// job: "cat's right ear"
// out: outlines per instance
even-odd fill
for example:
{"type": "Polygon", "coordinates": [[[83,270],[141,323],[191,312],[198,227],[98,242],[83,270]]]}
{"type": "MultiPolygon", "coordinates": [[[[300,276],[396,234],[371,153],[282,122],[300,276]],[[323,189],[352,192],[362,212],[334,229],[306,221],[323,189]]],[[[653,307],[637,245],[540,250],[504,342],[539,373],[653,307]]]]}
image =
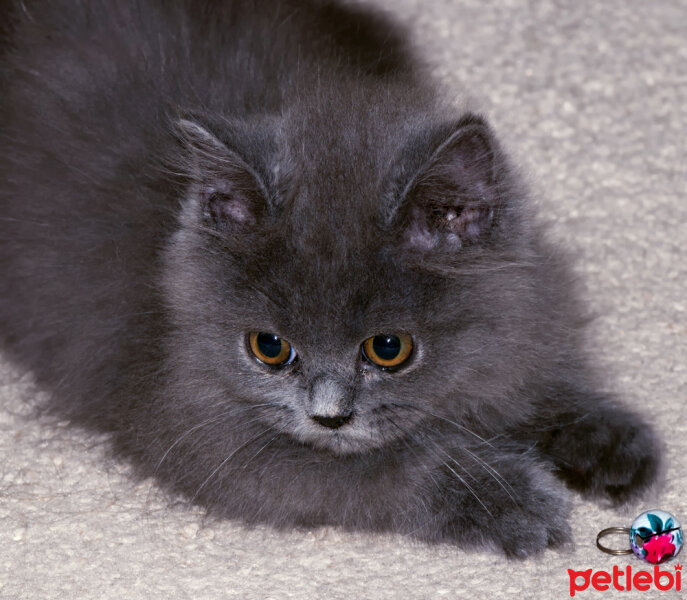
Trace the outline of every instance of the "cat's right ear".
{"type": "Polygon", "coordinates": [[[403,229],[406,246],[416,250],[451,254],[467,247],[483,246],[488,243],[501,208],[499,149],[488,125],[480,116],[468,115],[446,133],[442,129],[433,135],[432,143],[423,142],[414,149],[417,155],[426,157],[400,196],[393,219],[403,229]]]}
{"type": "Polygon", "coordinates": [[[177,130],[180,139],[187,151],[184,173],[190,182],[189,191],[204,225],[219,231],[229,233],[248,233],[261,221],[266,209],[267,191],[258,174],[234,151],[203,126],[191,120],[182,119],[177,122],[177,130]]]}

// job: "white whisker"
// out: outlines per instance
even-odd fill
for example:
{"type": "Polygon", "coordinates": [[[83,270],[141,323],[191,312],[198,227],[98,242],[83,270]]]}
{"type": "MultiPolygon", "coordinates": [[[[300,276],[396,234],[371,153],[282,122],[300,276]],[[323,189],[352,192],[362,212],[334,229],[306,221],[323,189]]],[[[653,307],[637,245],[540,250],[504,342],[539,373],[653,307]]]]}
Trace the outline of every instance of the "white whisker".
{"type": "Polygon", "coordinates": [[[465,426],[440,415],[438,415],[429,411],[410,404],[404,404],[394,403],[393,406],[412,409],[451,424],[455,426],[478,439],[485,444],[492,446],[489,441],[485,439],[465,426]]]}
{"type": "Polygon", "coordinates": [[[219,470],[225,466],[238,452],[264,435],[273,429],[273,427],[269,427],[254,436],[253,436],[233,450],[206,478],[197,489],[189,502],[193,503],[200,492],[219,470]]]}

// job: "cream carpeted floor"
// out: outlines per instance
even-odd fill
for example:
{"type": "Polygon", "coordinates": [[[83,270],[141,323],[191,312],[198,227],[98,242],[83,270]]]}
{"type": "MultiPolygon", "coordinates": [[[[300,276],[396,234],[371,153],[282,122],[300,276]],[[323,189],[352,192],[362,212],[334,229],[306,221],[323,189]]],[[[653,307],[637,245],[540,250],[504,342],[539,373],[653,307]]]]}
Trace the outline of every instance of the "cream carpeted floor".
{"type": "MultiPolygon", "coordinates": [[[[554,223],[552,233],[577,256],[576,268],[586,285],[586,299],[598,317],[592,329],[609,388],[620,392],[629,404],[643,410],[663,435],[667,468],[662,489],[640,504],[614,510],[576,499],[572,516],[575,550],[548,553],[521,563],[449,547],[429,547],[395,537],[344,534],[334,529],[286,533],[262,529],[247,530],[237,523],[205,521],[199,512],[160,497],[151,483],[136,485],[128,478],[127,466],[109,461],[101,443],[63,423],[29,420],[27,406],[38,394],[29,376],[0,361],[0,598],[174,599],[235,598],[255,599],[507,598],[517,596],[545,600],[570,597],[568,569],[612,569],[613,565],[642,567],[633,557],[610,557],[595,549],[595,534],[604,527],[628,525],[644,508],[661,507],[679,516],[687,526],[687,4],[682,0],[583,0],[579,1],[549,0],[383,0],[386,8],[407,24],[421,53],[434,66],[448,93],[458,99],[466,89],[489,116],[529,178],[543,216],[554,223]]],[[[669,598],[680,592],[605,592],[588,589],[575,597],[669,598]]]]}

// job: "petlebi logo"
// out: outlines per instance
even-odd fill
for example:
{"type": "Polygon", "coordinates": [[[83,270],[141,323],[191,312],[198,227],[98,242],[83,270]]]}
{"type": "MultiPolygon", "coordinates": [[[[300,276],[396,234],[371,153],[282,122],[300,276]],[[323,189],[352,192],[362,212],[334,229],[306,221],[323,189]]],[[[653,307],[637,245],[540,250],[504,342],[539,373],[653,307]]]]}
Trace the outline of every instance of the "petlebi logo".
{"type": "Polygon", "coordinates": [[[568,570],[570,582],[570,596],[574,597],[576,593],[585,591],[591,588],[600,591],[611,589],[622,591],[628,591],[632,590],[645,591],[653,590],[664,591],[674,590],[681,591],[681,577],[682,565],[677,563],[671,567],[667,566],[663,568],[659,564],[654,565],[652,570],[646,570],[634,569],[629,565],[623,569],[615,565],[611,571],[600,570],[594,571],[591,568],[583,571],[568,570]]]}

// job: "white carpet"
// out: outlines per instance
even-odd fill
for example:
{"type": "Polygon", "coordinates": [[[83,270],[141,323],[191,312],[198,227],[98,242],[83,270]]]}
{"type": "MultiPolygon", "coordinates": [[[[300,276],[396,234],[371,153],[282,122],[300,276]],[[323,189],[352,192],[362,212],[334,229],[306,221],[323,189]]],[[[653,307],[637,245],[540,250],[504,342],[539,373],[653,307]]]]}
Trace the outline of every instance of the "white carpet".
{"type": "MultiPolygon", "coordinates": [[[[449,93],[458,97],[466,88],[485,110],[529,178],[543,214],[554,221],[553,234],[578,256],[577,269],[586,286],[586,298],[599,317],[593,326],[595,345],[608,376],[607,388],[619,391],[628,403],[644,411],[664,437],[667,468],[664,485],[655,497],[618,511],[575,499],[573,519],[575,550],[547,553],[524,562],[510,562],[498,556],[416,544],[400,537],[344,534],[334,529],[285,533],[262,529],[248,530],[232,522],[205,522],[199,512],[160,497],[151,483],[133,484],[126,466],[109,460],[101,443],[63,424],[27,420],[27,405],[38,395],[29,376],[0,362],[0,597],[16,599],[55,598],[134,599],[179,598],[340,599],[508,598],[522,592],[527,599],[570,598],[568,569],[612,569],[613,565],[644,568],[634,557],[610,557],[595,549],[595,535],[602,527],[627,525],[645,508],[662,507],[687,523],[687,146],[687,4],[683,0],[525,1],[437,0],[386,0],[387,7],[409,26],[420,52],[434,67],[449,93]]],[[[621,592],[585,590],[575,598],[669,598],[683,595],[677,591],[621,592]]]]}

